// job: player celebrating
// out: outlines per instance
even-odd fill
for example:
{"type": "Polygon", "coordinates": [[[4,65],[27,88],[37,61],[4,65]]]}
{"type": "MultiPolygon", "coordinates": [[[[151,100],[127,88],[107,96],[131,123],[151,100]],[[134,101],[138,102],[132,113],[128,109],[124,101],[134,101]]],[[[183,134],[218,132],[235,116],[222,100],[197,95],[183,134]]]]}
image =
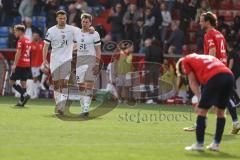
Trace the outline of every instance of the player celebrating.
{"type": "Polygon", "coordinates": [[[14,33],[17,38],[19,38],[18,42],[17,43],[15,58],[12,67],[12,72],[10,78],[10,84],[16,91],[20,93],[21,96],[19,101],[16,106],[18,106],[23,107],[29,99],[31,97],[27,94],[26,89],[26,80],[31,78],[30,58],[30,51],[31,47],[30,42],[25,36],[24,38],[25,28],[23,25],[15,25],[14,28],[14,33]],[[16,80],[20,80],[22,86],[15,84],[16,80]]]}
{"type": "MultiPolygon", "coordinates": [[[[207,13],[203,13],[200,18],[200,24],[202,28],[206,31],[206,34],[204,36],[204,54],[209,55],[215,56],[217,58],[223,63],[227,66],[227,46],[226,41],[223,35],[217,30],[215,28],[217,25],[217,19],[216,15],[210,12],[205,12],[207,13]]],[[[233,124],[233,128],[231,132],[233,134],[237,134],[240,129],[240,123],[239,125],[236,108],[235,105],[240,102],[234,102],[233,100],[235,99],[231,98],[231,102],[232,102],[236,103],[233,105],[233,104],[229,102],[227,106],[227,107],[232,118],[233,124]]],[[[187,131],[194,131],[196,128],[196,126],[192,126],[194,127],[186,128],[184,129],[187,131]]],[[[233,89],[231,96],[236,95],[237,95],[233,89]]]]}
{"type": "MultiPolygon", "coordinates": [[[[43,59],[42,61],[42,52],[44,44],[44,42],[42,41],[40,36],[39,33],[33,33],[33,41],[31,43],[31,66],[33,81],[33,97],[31,98],[37,98],[38,96],[38,89],[39,87],[38,78],[40,75],[40,70],[43,59]]],[[[43,74],[43,78],[47,75],[43,74]]],[[[43,84],[40,85],[43,86],[43,84]]]]}
{"type": "Polygon", "coordinates": [[[77,37],[76,36],[77,46],[77,53],[76,72],[76,76],[77,82],[81,96],[80,103],[82,107],[83,116],[88,118],[89,112],[89,106],[90,106],[93,93],[94,83],[95,77],[99,70],[99,66],[101,55],[101,43],[99,34],[95,31],[92,35],[90,32],[90,28],[92,20],[92,16],[89,14],[85,13],[81,15],[81,19],[82,29],[78,30],[77,37]]]}
{"type": "Polygon", "coordinates": [[[206,117],[207,113],[211,106],[214,106],[216,110],[217,120],[215,137],[214,138],[214,142],[207,147],[207,149],[212,150],[219,150],[219,147],[224,129],[226,119],[225,118],[225,109],[229,101],[230,95],[232,91],[234,83],[234,79],[231,70],[224,65],[220,60],[210,55],[200,55],[193,53],[179,60],[176,65],[176,69],[178,76],[185,74],[188,78],[190,87],[195,95],[198,97],[199,101],[197,112],[197,118],[196,122],[197,124],[196,132],[197,144],[194,144],[185,148],[187,150],[204,150],[203,146],[204,142],[204,136],[206,125],[206,117]],[[202,93],[200,90],[200,85],[203,85],[202,93]]]}
{"type": "Polygon", "coordinates": [[[57,112],[62,115],[64,114],[64,108],[66,103],[68,99],[68,89],[67,85],[71,72],[71,64],[73,48],[74,40],[75,27],[66,24],[67,19],[66,12],[62,10],[61,10],[56,13],[56,17],[57,25],[54,26],[48,29],[44,42],[43,55],[43,64],[44,66],[48,66],[47,55],[49,46],[51,43],[52,51],[51,49],[50,65],[50,69],[52,77],[54,89],[54,95],[57,108],[57,112]]]}

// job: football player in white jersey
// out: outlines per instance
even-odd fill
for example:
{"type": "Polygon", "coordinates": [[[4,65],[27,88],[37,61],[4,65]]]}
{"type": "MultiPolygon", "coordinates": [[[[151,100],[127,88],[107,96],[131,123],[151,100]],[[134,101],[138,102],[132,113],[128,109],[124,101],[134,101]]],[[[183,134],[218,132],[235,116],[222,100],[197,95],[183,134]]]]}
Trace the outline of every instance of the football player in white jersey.
{"type": "Polygon", "coordinates": [[[88,116],[89,112],[89,107],[91,103],[93,93],[94,83],[95,78],[99,71],[99,66],[101,55],[101,43],[99,33],[95,31],[93,34],[90,34],[90,28],[92,20],[92,16],[89,14],[85,13],[81,15],[81,17],[82,29],[78,30],[77,35],[76,33],[77,54],[76,73],[76,77],[79,88],[80,94],[81,94],[80,103],[82,107],[83,116],[88,116]]]}
{"type": "Polygon", "coordinates": [[[67,15],[65,11],[61,10],[56,13],[56,17],[57,25],[54,26],[48,29],[44,42],[45,42],[43,50],[43,65],[45,66],[49,66],[47,59],[47,55],[50,44],[52,49],[51,51],[50,62],[50,69],[52,77],[54,89],[54,94],[56,105],[57,112],[60,114],[64,114],[64,108],[66,104],[66,102],[68,98],[68,88],[67,84],[71,73],[71,64],[72,56],[74,41],[76,27],[71,26],[66,24],[67,19],[67,15]]]}

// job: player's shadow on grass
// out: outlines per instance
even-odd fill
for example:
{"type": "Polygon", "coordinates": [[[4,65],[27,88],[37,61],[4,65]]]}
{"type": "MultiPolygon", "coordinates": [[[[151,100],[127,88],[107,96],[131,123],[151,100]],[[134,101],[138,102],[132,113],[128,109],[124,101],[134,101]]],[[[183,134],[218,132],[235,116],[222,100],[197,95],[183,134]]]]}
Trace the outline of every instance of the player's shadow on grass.
{"type": "Polygon", "coordinates": [[[12,106],[9,108],[16,109],[29,109],[29,107],[20,107],[16,106],[12,106]]]}
{"type": "MultiPolygon", "coordinates": [[[[236,136],[240,136],[240,135],[226,134],[224,134],[223,137],[223,141],[228,141],[233,140],[237,138],[236,136]]],[[[209,136],[214,137],[214,135],[215,134],[211,133],[206,132],[205,135],[209,136]]]]}
{"type": "Polygon", "coordinates": [[[134,106],[126,105],[128,104],[122,105],[121,103],[118,108],[122,109],[139,110],[147,110],[151,111],[158,110],[162,111],[177,112],[189,112],[191,110],[193,112],[194,112],[194,108],[189,105],[169,105],[161,104],[151,105],[147,105],[144,103],[136,103],[136,105],[134,106]]]}
{"type": "MultiPolygon", "coordinates": [[[[62,121],[63,119],[67,121],[79,121],[80,118],[81,120],[81,116],[80,115],[76,115],[75,117],[64,116],[64,114],[61,118],[62,121]]],[[[44,117],[49,118],[54,118],[59,119],[59,115],[53,114],[49,115],[44,115],[44,117]]],[[[97,120],[101,120],[104,118],[99,117],[95,118],[97,117],[93,118],[97,120]]],[[[81,121],[86,121],[86,119],[85,119],[81,121]]]]}
{"type": "Polygon", "coordinates": [[[199,152],[189,152],[185,154],[187,156],[192,158],[190,159],[199,158],[203,158],[201,159],[205,158],[218,159],[230,159],[228,158],[235,159],[240,159],[240,156],[234,155],[221,151],[217,152],[209,151],[203,151],[199,152]]]}
{"type": "Polygon", "coordinates": [[[72,102],[73,101],[68,101],[66,107],[65,108],[64,115],[56,114],[56,117],[64,121],[84,121],[96,119],[101,119],[100,117],[105,115],[106,114],[110,112],[116,108],[118,103],[117,101],[103,101],[99,103],[100,105],[95,108],[94,109],[89,111],[89,116],[86,117],[82,114],[71,113],[70,109],[72,102]]]}

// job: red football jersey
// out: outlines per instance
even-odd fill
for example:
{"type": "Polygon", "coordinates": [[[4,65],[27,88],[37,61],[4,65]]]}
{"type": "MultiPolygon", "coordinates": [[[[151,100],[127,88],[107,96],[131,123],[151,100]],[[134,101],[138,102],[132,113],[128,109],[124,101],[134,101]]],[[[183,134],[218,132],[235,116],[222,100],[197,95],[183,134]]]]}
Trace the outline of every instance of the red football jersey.
{"type": "Polygon", "coordinates": [[[21,50],[20,56],[19,60],[17,64],[18,67],[30,67],[30,53],[31,45],[29,39],[26,38],[26,37],[22,37],[24,38],[19,39],[17,43],[17,47],[16,48],[21,50]]]}
{"type": "Polygon", "coordinates": [[[43,61],[42,54],[44,43],[43,41],[38,42],[34,42],[34,40],[31,44],[31,67],[40,67],[43,61]]]}
{"type": "Polygon", "coordinates": [[[209,55],[209,50],[214,47],[216,48],[216,58],[217,58],[226,65],[227,65],[227,46],[226,41],[223,35],[219,31],[215,29],[211,29],[211,30],[207,32],[204,36],[204,54],[209,55]]]}
{"type": "Polygon", "coordinates": [[[232,74],[231,70],[226,66],[218,59],[215,57],[208,55],[201,55],[197,54],[193,53],[195,54],[191,54],[183,58],[182,62],[184,70],[182,71],[187,75],[191,72],[193,72],[195,75],[200,84],[206,84],[208,80],[212,78],[214,76],[219,73],[227,73],[232,74]]]}

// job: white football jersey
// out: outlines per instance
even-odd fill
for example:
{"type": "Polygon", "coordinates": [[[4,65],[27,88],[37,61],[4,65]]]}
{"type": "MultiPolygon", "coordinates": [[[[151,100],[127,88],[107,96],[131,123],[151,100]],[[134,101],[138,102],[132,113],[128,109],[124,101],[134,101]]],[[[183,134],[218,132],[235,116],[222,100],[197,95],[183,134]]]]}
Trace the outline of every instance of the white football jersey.
{"type": "Polygon", "coordinates": [[[98,32],[96,31],[92,34],[91,34],[88,32],[83,32],[82,30],[78,30],[77,34],[76,35],[77,50],[77,54],[78,56],[87,55],[91,55],[96,56],[96,53],[95,46],[101,45],[100,37],[98,32]]]}
{"type": "Polygon", "coordinates": [[[59,66],[63,64],[63,63],[72,59],[73,46],[77,29],[76,27],[70,25],[66,25],[65,28],[61,29],[59,29],[56,25],[50,28],[49,28],[46,34],[44,41],[47,44],[51,44],[52,49],[51,51],[50,62],[50,66],[51,70],[53,70],[57,68],[59,66]]]}

